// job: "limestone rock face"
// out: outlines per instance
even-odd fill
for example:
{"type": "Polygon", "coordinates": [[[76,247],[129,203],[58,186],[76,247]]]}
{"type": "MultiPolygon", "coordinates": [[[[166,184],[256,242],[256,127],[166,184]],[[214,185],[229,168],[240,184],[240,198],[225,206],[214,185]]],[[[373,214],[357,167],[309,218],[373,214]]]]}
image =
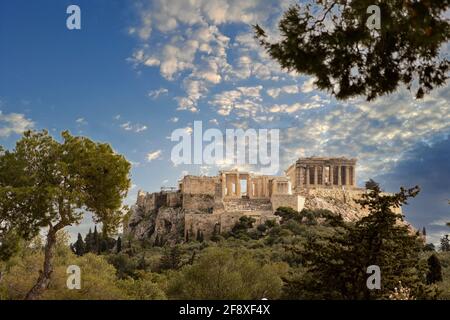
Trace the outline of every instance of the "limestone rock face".
{"type": "Polygon", "coordinates": [[[184,210],[179,206],[169,207],[165,206],[157,207],[149,205],[148,201],[137,202],[139,203],[132,207],[132,213],[129,222],[125,229],[125,234],[136,240],[145,240],[152,244],[174,244],[181,241],[184,237],[184,210]]]}
{"type": "MultiPolygon", "coordinates": [[[[259,199],[237,198],[219,200],[210,194],[198,194],[175,192],[139,193],[136,205],[132,209],[132,214],[128,224],[125,228],[125,233],[134,239],[147,241],[151,244],[159,245],[180,243],[188,239],[193,239],[199,231],[208,239],[215,232],[223,233],[229,231],[242,216],[252,216],[255,220],[255,226],[269,220],[279,221],[279,217],[273,214],[279,206],[287,206],[299,211],[303,209],[326,209],[342,216],[343,220],[348,222],[358,220],[369,214],[368,210],[362,207],[356,202],[367,190],[355,188],[348,189],[341,188],[311,188],[300,191],[294,195],[276,195],[269,199],[259,199]]],[[[393,208],[397,213],[401,213],[401,208],[393,208]]]]}
{"type": "Polygon", "coordinates": [[[343,220],[348,222],[358,220],[365,216],[369,213],[367,209],[361,207],[355,200],[360,199],[365,190],[360,189],[346,190],[336,188],[332,189],[321,188],[319,189],[314,189],[306,190],[300,194],[305,198],[305,208],[313,210],[316,209],[327,209],[342,216],[343,220]]]}

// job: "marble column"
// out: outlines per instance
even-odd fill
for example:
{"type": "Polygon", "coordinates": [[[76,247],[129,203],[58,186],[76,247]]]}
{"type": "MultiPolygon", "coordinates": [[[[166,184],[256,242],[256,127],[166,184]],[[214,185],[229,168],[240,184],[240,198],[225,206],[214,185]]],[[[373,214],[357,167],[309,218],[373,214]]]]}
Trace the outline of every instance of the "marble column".
{"type": "Polygon", "coordinates": [[[347,165],[345,168],[346,178],[345,183],[347,186],[351,184],[350,179],[350,166],[347,165]]]}
{"type": "Polygon", "coordinates": [[[314,175],[314,183],[312,184],[317,185],[318,183],[318,167],[316,166],[312,167],[315,169],[313,169],[314,175]]]}
{"type": "Polygon", "coordinates": [[[334,166],[330,165],[329,168],[330,168],[329,171],[329,181],[330,185],[333,185],[334,183],[334,166]]]}
{"type": "Polygon", "coordinates": [[[342,166],[340,165],[336,167],[338,168],[338,184],[339,186],[342,185],[342,180],[341,176],[342,168],[341,170],[342,166]]]}
{"type": "Polygon", "coordinates": [[[306,187],[309,187],[310,181],[310,167],[308,166],[307,165],[305,170],[306,174],[306,187]]]}
{"type": "Polygon", "coordinates": [[[241,189],[240,178],[239,173],[236,173],[236,196],[240,198],[241,196],[241,189]]]}
{"type": "Polygon", "coordinates": [[[226,195],[226,177],[225,173],[223,173],[221,174],[222,184],[222,197],[223,199],[226,195]]]}
{"type": "Polygon", "coordinates": [[[356,173],[355,168],[356,167],[352,166],[352,186],[355,186],[356,188],[356,173]]]}

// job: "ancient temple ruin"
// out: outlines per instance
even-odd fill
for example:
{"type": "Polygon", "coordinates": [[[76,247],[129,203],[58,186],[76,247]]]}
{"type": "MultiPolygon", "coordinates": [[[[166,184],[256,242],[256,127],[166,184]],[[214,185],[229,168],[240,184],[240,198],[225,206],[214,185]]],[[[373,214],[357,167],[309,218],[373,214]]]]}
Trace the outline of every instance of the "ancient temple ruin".
{"type": "Polygon", "coordinates": [[[190,239],[200,232],[206,239],[213,234],[229,231],[242,216],[251,216],[255,221],[255,226],[269,220],[279,221],[280,217],[274,214],[279,207],[290,207],[297,211],[307,208],[327,209],[342,215],[345,220],[359,219],[364,211],[354,201],[366,191],[356,186],[356,159],[311,157],[299,159],[286,170],[284,176],[272,176],[234,170],[221,171],[215,176],[200,176],[186,175],[179,181],[178,190],[164,190],[154,193],[139,192],[137,201],[129,226],[133,233],[149,233],[149,237],[153,239],[157,236],[166,241],[177,242],[180,237],[185,240],[190,239]],[[147,221],[150,225],[141,224],[141,221],[147,221]]]}
{"type": "Polygon", "coordinates": [[[326,187],[331,187],[335,186],[340,187],[352,188],[356,187],[356,159],[348,159],[343,157],[339,158],[328,158],[312,157],[310,158],[300,158],[286,170],[286,174],[292,183],[292,190],[299,191],[305,188],[326,187]]]}

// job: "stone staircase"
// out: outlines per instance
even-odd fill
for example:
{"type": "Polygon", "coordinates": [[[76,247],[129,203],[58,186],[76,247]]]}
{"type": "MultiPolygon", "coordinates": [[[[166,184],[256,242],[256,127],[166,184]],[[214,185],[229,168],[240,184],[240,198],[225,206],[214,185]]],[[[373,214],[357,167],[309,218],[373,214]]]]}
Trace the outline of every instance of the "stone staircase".
{"type": "Polygon", "coordinates": [[[244,212],[246,211],[252,212],[272,211],[272,206],[270,200],[266,199],[246,199],[242,198],[240,199],[226,199],[223,201],[225,212],[244,212]]]}

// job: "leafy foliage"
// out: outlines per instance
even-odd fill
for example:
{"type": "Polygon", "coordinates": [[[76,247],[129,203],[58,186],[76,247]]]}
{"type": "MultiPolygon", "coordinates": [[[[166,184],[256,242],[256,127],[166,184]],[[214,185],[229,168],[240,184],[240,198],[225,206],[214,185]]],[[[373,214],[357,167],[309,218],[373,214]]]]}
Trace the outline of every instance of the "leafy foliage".
{"type": "Polygon", "coordinates": [[[27,240],[36,235],[41,227],[48,227],[43,269],[27,297],[35,300],[48,286],[53,268],[52,264],[57,232],[68,226],[79,223],[85,210],[92,212],[96,221],[103,223],[104,233],[113,231],[117,225],[122,200],[128,190],[130,183],[128,175],[131,166],[122,155],[116,155],[109,144],[96,143],[85,137],[75,137],[65,130],[62,134],[63,142],[55,141],[46,131],[39,132],[27,131],[17,143],[14,151],[6,151],[0,155],[1,174],[0,179],[0,223],[2,227],[0,237],[13,232],[27,240]]]}
{"type": "Polygon", "coordinates": [[[417,82],[416,98],[420,98],[434,88],[444,85],[449,67],[448,60],[440,56],[442,46],[448,41],[450,25],[444,14],[448,7],[448,0],[441,1],[367,0],[315,0],[305,4],[290,6],[279,23],[281,41],[273,43],[268,41],[266,32],[258,25],[254,26],[255,36],[273,59],[288,70],[316,77],[315,85],[320,89],[330,91],[337,99],[348,99],[355,96],[363,95],[369,100],[393,92],[402,83],[409,89],[417,82]],[[370,15],[366,12],[370,5],[376,5],[380,8],[381,18],[381,29],[375,30],[367,27],[366,22],[370,15]]]}

